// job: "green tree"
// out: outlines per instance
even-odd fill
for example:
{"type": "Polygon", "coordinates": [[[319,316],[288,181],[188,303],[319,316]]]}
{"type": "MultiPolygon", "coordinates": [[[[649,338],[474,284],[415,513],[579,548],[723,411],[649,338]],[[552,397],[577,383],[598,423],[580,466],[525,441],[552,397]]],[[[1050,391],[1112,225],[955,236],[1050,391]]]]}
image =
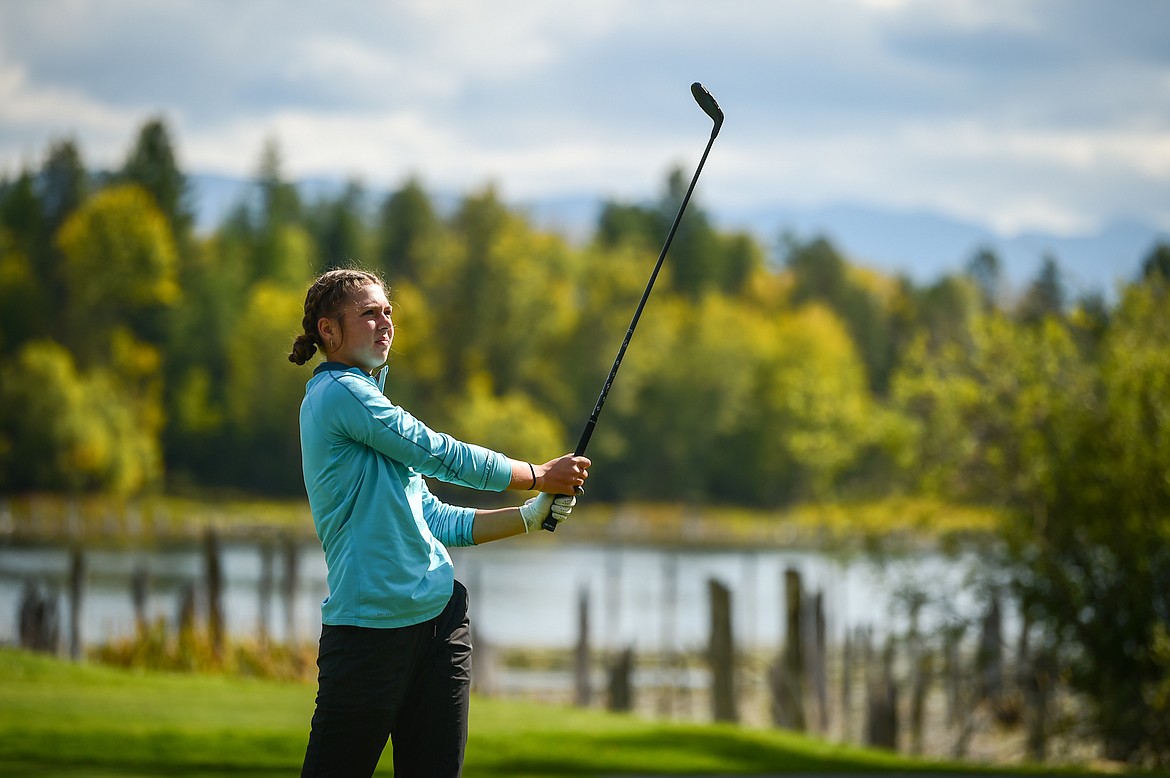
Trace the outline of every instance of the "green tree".
{"type": "Polygon", "coordinates": [[[1101,292],[1093,291],[1080,296],[1071,307],[1068,316],[1068,325],[1075,335],[1084,353],[1090,358],[1097,360],[1099,347],[1109,328],[1112,314],[1109,304],[1101,292]]]}
{"type": "Polygon", "coordinates": [[[893,396],[900,410],[921,423],[918,447],[920,486],[929,493],[960,500],[1008,506],[1026,504],[1052,490],[1051,461],[1067,444],[1062,421],[1068,409],[1088,400],[1091,378],[1069,331],[1053,320],[1038,328],[1022,328],[999,313],[978,315],[972,322],[969,348],[953,341],[932,347],[924,333],[910,348],[893,382],[893,396]]]}
{"type": "MultiPolygon", "coordinates": [[[[569,335],[565,348],[556,355],[554,363],[568,390],[566,402],[558,406],[573,435],[580,433],[594,406],[644,289],[655,259],[631,244],[606,247],[596,240],[578,257],[578,272],[570,303],[577,312],[574,329],[569,335]]],[[[657,328],[671,299],[667,289],[656,290],[628,350],[635,367],[622,367],[618,397],[636,380],[626,373],[637,373],[637,355],[647,349],[664,350],[670,347],[658,339],[657,328]]],[[[606,459],[616,462],[624,443],[618,432],[622,425],[611,420],[616,413],[606,410],[606,422],[600,425],[591,446],[600,453],[596,458],[599,468],[606,459]]]]}
{"type": "Polygon", "coordinates": [[[441,381],[447,392],[467,386],[473,377],[482,373],[490,376],[496,390],[505,396],[517,388],[550,396],[562,392],[553,385],[559,383],[541,360],[557,357],[553,344],[562,344],[573,325],[572,274],[569,250],[561,238],[536,234],[523,218],[508,211],[491,188],[465,199],[454,216],[449,234],[440,244],[419,285],[433,313],[432,324],[437,346],[443,353],[441,381]]]}
{"type": "MultiPolygon", "coordinates": [[[[8,236],[12,250],[18,252],[32,262],[39,262],[49,243],[46,237],[48,230],[43,204],[37,192],[32,172],[25,170],[13,181],[5,181],[0,187],[0,227],[8,236]]],[[[47,273],[52,268],[45,268],[47,273]]]]}
{"type": "Polygon", "coordinates": [[[607,201],[601,208],[595,233],[595,239],[604,249],[614,249],[620,246],[628,245],[647,253],[659,250],[669,227],[669,221],[664,225],[658,212],[648,207],[607,201]]]}
{"type": "Polygon", "coordinates": [[[250,272],[247,279],[249,284],[264,280],[272,280],[286,284],[303,281],[310,272],[305,265],[305,259],[309,259],[309,269],[317,266],[311,259],[311,240],[305,228],[303,208],[296,187],[285,178],[280,147],[275,139],[268,139],[263,147],[256,177],[257,202],[243,205],[233,216],[226,232],[233,238],[249,244],[247,259],[250,272]]]}
{"type": "Polygon", "coordinates": [[[38,177],[37,188],[46,224],[46,235],[53,235],[82,204],[91,193],[90,181],[78,147],[73,140],[61,140],[50,145],[46,160],[38,177]]]}
{"type": "Polygon", "coordinates": [[[12,234],[7,228],[0,226],[0,346],[10,352],[14,351],[30,339],[44,335],[46,331],[46,305],[43,285],[36,276],[27,257],[15,244],[12,234]]]}
{"type": "Polygon", "coordinates": [[[1140,278],[1148,280],[1159,276],[1164,281],[1170,280],[1170,243],[1163,241],[1159,241],[1151,249],[1143,261],[1140,278]]]}
{"type": "Polygon", "coordinates": [[[550,366],[562,363],[578,321],[574,295],[575,272],[569,247],[558,236],[536,233],[523,217],[507,212],[490,191],[467,201],[457,214],[452,237],[425,273],[423,289],[432,317],[433,331],[444,360],[440,391],[454,400],[480,375],[489,376],[493,390],[502,398],[523,392],[536,407],[556,418],[572,396],[563,377],[550,366]]]}
{"type": "Polygon", "coordinates": [[[1069,678],[1090,706],[1108,758],[1170,766],[1170,654],[1164,649],[1170,621],[1170,435],[1170,299],[1165,282],[1154,279],[1126,290],[1106,337],[1093,397],[1066,406],[1058,432],[1063,445],[1048,458],[1051,488],[1031,494],[1031,505],[1018,504],[1018,521],[1007,532],[1015,552],[1015,582],[1028,617],[1045,628],[1070,669],[1069,678]]]}
{"type": "Polygon", "coordinates": [[[59,228],[88,194],[89,178],[84,168],[78,148],[71,139],[51,143],[41,169],[34,173],[26,170],[14,181],[0,186],[0,229],[7,231],[10,248],[27,262],[37,281],[36,295],[33,299],[35,317],[27,322],[27,330],[61,339],[66,336],[60,315],[49,315],[47,300],[61,301],[64,297],[63,259],[53,239],[59,228]]]}
{"type": "Polygon", "coordinates": [[[18,352],[14,361],[0,370],[0,488],[4,491],[85,491],[98,490],[119,494],[134,494],[158,481],[162,465],[155,439],[156,429],[140,424],[141,415],[126,398],[112,372],[104,368],[87,373],[78,370],[68,350],[50,341],[31,341],[18,352]]]}
{"type": "Polygon", "coordinates": [[[179,169],[169,130],[164,120],[157,116],[143,125],[118,177],[121,181],[138,185],[152,196],[157,206],[167,219],[176,238],[183,242],[193,223],[193,215],[190,200],[190,190],[186,176],[179,169]]]}
{"type": "Polygon", "coordinates": [[[794,306],[817,300],[833,307],[846,297],[848,289],[848,266],[846,260],[826,238],[817,238],[804,245],[789,236],[785,241],[786,253],[784,264],[794,278],[791,298],[794,306]]]}
{"type": "Polygon", "coordinates": [[[1003,279],[1002,274],[1002,263],[998,255],[989,246],[980,248],[973,254],[966,267],[966,273],[980,290],[985,308],[992,308],[997,307],[1002,294],[1003,279]]]}
{"type": "Polygon", "coordinates": [[[764,265],[764,253],[757,241],[745,232],[718,236],[719,249],[716,254],[717,264],[714,269],[715,285],[720,292],[730,295],[743,295],[747,290],[748,284],[764,265]]]}
{"type": "MultiPolygon", "coordinates": [[[[163,439],[169,484],[223,483],[222,474],[226,467],[221,453],[229,446],[226,406],[229,369],[228,356],[249,292],[249,254],[252,247],[236,233],[222,230],[217,234],[195,244],[189,258],[180,267],[179,276],[185,302],[173,310],[165,351],[165,380],[167,419],[163,439]]],[[[287,324],[295,332],[296,319],[287,324]]]]}
{"type": "Polygon", "coordinates": [[[530,397],[517,390],[502,396],[497,394],[488,375],[481,374],[474,377],[455,405],[452,415],[452,429],[458,430],[460,437],[505,452],[514,457],[538,462],[547,460],[568,450],[565,429],[552,415],[535,405],[530,397]]]}
{"type": "MultiPolygon", "coordinates": [[[[664,284],[677,293],[696,299],[708,291],[739,292],[761,262],[761,251],[747,234],[721,235],[714,229],[709,216],[693,196],[678,226],[662,269],[664,284]]],[[[675,167],[668,174],[663,193],[656,204],[645,206],[606,202],[600,213],[594,241],[607,250],[625,246],[646,253],[652,260],[658,258],[690,181],[682,170],[675,167]]]]}
{"type": "Polygon", "coordinates": [[[168,222],[146,192],[135,185],[121,185],[102,190],[85,202],[62,226],[56,242],[64,258],[65,316],[69,329],[67,343],[85,366],[99,363],[108,357],[111,335],[118,326],[126,325],[137,338],[151,344],[162,344],[165,334],[163,323],[166,309],[179,301],[180,293],[176,278],[177,252],[168,222]]]}
{"type": "Polygon", "coordinates": [[[413,177],[386,198],[379,211],[379,244],[377,267],[394,286],[403,281],[417,282],[424,267],[433,260],[441,225],[430,199],[418,180],[413,177]]]}
{"type": "Polygon", "coordinates": [[[1051,255],[1046,255],[1037,276],[1029,286],[1020,304],[1017,315],[1021,321],[1030,324],[1036,324],[1050,317],[1063,317],[1066,303],[1066,293],[1064,283],[1059,266],[1055,257],[1051,255]]]}
{"type": "MultiPolygon", "coordinates": [[[[913,312],[911,329],[924,335],[933,349],[949,343],[965,349],[971,346],[970,335],[974,319],[986,307],[982,304],[981,293],[970,278],[958,276],[946,276],[922,290],[914,290],[911,295],[913,312]]],[[[904,347],[909,347],[913,337],[907,337],[904,347]]]]}
{"type": "Polygon", "coordinates": [[[364,220],[364,189],[358,181],[352,179],[335,198],[325,198],[308,210],[307,219],[310,231],[314,238],[315,253],[319,260],[315,264],[324,269],[350,266],[356,263],[368,266],[373,264],[369,252],[364,220]]]}
{"type": "Polygon", "coordinates": [[[892,318],[887,300],[891,300],[896,290],[891,284],[850,267],[847,261],[827,239],[818,238],[807,244],[787,240],[786,266],[794,278],[791,298],[794,306],[814,301],[826,305],[843,321],[864,362],[868,383],[877,394],[884,394],[895,359],[892,318]]]}
{"type": "Polygon", "coordinates": [[[221,476],[232,486],[260,493],[293,494],[301,490],[298,410],[308,376],[306,369],[291,364],[287,358],[292,339],[290,333],[302,316],[303,292],[290,290],[268,282],[253,286],[236,322],[227,350],[226,403],[225,412],[229,445],[219,452],[226,467],[221,476]]]}
{"type": "Polygon", "coordinates": [[[872,438],[868,424],[873,410],[864,367],[846,327],[829,309],[816,304],[804,306],[778,322],[777,350],[770,360],[759,407],[764,417],[750,429],[771,431],[770,440],[762,441],[764,461],[775,463],[763,476],[784,479],[786,467],[792,474],[786,501],[828,498],[838,477],[849,468],[872,438]]]}
{"type": "MultiPolygon", "coordinates": [[[[693,196],[676,231],[664,268],[673,290],[695,300],[705,292],[717,288],[722,269],[719,241],[708,215],[693,196]]],[[[665,192],[658,206],[658,221],[665,226],[658,242],[660,247],[665,240],[669,227],[673,223],[690,180],[681,169],[675,168],[669,173],[665,192]]]]}
{"type": "Polygon", "coordinates": [[[623,365],[621,377],[606,405],[606,433],[597,435],[603,453],[596,474],[607,484],[612,480],[618,494],[639,494],[654,499],[693,501],[712,499],[731,503],[773,506],[828,495],[838,477],[852,465],[869,438],[868,415],[871,408],[863,370],[851,340],[838,319],[825,307],[813,304],[775,318],[738,304],[733,299],[710,293],[695,304],[674,295],[656,302],[653,317],[644,319],[623,365]]]}

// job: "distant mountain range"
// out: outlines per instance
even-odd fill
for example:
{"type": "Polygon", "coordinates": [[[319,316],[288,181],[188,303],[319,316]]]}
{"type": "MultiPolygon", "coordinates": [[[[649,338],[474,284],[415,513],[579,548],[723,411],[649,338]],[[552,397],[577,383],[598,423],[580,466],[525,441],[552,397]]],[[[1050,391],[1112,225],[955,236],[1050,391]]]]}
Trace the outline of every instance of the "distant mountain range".
{"type": "MultiPolygon", "coordinates": [[[[708,211],[720,229],[749,231],[772,251],[786,232],[804,241],[821,235],[831,241],[852,263],[888,273],[906,275],[918,284],[931,283],[945,274],[962,270],[976,251],[985,247],[999,255],[1009,291],[1021,291],[1038,273],[1044,257],[1051,255],[1058,261],[1070,298],[1097,291],[1112,301],[1119,283],[1134,280],[1144,259],[1158,241],[1170,241],[1170,232],[1135,222],[1118,222],[1092,234],[1068,236],[1031,232],[1005,237],[985,226],[934,213],[891,211],[874,206],[843,204],[814,208],[775,206],[738,211],[720,209],[717,204],[695,202],[708,211]]],[[[603,201],[600,197],[583,195],[509,204],[530,216],[534,224],[579,242],[592,233],[603,201]]],[[[253,190],[251,181],[208,175],[189,176],[198,230],[210,233],[253,190]]],[[[297,184],[306,201],[338,193],[345,184],[341,180],[313,179],[297,184]]],[[[439,209],[453,208],[461,195],[430,193],[439,209]]],[[[386,192],[370,191],[371,204],[379,202],[386,192]]]]}

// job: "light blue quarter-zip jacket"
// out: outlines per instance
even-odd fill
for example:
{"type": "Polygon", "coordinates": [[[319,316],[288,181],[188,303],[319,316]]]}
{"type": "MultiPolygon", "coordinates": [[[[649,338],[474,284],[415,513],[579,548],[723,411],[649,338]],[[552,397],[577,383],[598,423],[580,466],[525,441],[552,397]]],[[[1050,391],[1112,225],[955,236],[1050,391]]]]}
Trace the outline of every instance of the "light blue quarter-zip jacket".
{"type": "Polygon", "coordinates": [[[420,623],[440,614],[453,592],[454,568],[445,546],[472,546],[473,509],[446,505],[431,494],[422,476],[485,491],[504,491],[511,482],[510,462],[504,455],[433,431],[387,399],[373,378],[357,368],[326,362],[315,368],[299,412],[303,473],[314,524],[325,554],[329,592],[321,607],[323,624],[392,628],[420,623]]]}

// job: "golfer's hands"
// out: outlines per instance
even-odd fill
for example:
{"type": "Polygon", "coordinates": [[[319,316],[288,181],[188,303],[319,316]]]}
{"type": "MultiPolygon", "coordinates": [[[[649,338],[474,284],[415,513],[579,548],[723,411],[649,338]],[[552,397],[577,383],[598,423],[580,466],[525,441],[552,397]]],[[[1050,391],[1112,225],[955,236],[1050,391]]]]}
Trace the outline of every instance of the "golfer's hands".
{"type": "Polygon", "coordinates": [[[520,514],[523,521],[526,534],[540,529],[542,524],[547,517],[551,516],[558,524],[568,518],[576,502],[576,496],[554,495],[550,493],[542,493],[536,497],[529,500],[520,507],[520,514]]]}
{"type": "Polygon", "coordinates": [[[564,495],[573,495],[579,487],[583,487],[585,481],[588,477],[588,468],[592,462],[586,457],[567,454],[563,456],[534,467],[534,472],[536,476],[536,489],[545,493],[564,495]]]}

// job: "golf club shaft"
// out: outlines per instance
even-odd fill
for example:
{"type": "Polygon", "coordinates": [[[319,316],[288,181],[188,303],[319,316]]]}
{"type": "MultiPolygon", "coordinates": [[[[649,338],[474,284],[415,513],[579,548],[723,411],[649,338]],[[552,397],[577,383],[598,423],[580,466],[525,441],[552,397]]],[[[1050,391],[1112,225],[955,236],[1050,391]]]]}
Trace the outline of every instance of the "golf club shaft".
{"type": "Polygon", "coordinates": [[[591,415],[585,426],[574,453],[579,456],[584,455],[610,389],[612,385],[662,266],[699,176],[715,138],[712,134],[682,201],[646,287],[642,295],[608,376],[603,386],[591,415]]]}
{"type": "MultiPolygon", "coordinates": [[[[574,453],[578,456],[584,456],[606,399],[651,292],[696,184],[722,123],[723,115],[708,92],[697,83],[691,88],[695,98],[715,123],[706,146],[671,226],[652,273],[642,295],[609,373],[605,381],[589,419],[584,428],[574,453]]],[[[557,521],[550,516],[542,524],[542,528],[551,532],[556,531],[557,521]]]]}

